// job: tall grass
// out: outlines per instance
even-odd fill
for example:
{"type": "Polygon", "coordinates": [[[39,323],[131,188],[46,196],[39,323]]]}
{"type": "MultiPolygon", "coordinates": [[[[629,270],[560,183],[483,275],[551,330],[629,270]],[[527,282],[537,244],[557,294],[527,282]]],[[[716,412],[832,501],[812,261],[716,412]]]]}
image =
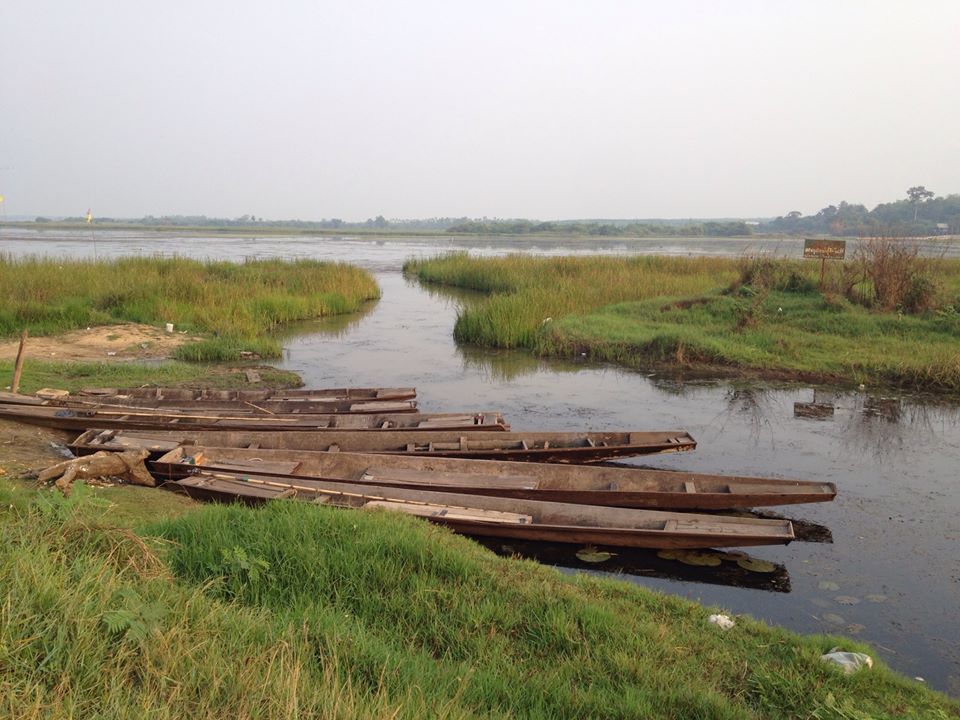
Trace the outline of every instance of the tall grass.
{"type": "Polygon", "coordinates": [[[915,313],[874,311],[848,301],[841,296],[850,268],[839,262],[829,266],[824,285],[836,291],[818,291],[818,263],[770,259],[636,257],[628,258],[537,258],[522,256],[480,260],[460,254],[408,263],[406,268],[425,281],[487,290],[489,297],[461,308],[454,332],[456,340],[485,346],[526,348],[540,355],[581,356],[638,367],[656,364],[749,368],[772,373],[794,373],[872,384],[894,384],[914,388],[960,391],[960,261],[930,260],[924,265],[939,293],[938,310],[915,313]]]}
{"type": "Polygon", "coordinates": [[[484,346],[534,349],[538,335],[546,325],[568,314],[586,312],[613,303],[657,297],[701,293],[733,280],[737,272],[735,261],[717,258],[678,258],[657,256],[544,258],[521,255],[482,259],[472,258],[464,253],[454,253],[426,261],[409,261],[403,268],[423,281],[487,291],[492,296],[480,304],[463,308],[459,313],[454,332],[456,339],[484,346]]]}
{"type": "MultiPolygon", "coordinates": [[[[210,505],[131,533],[84,509],[81,484],[67,502],[45,493],[31,506],[10,501],[9,485],[0,480],[0,592],[0,716],[22,718],[61,717],[173,718],[424,717],[620,717],[679,718],[882,717],[958,717],[959,707],[942,696],[879,667],[849,678],[819,662],[819,655],[834,644],[867,651],[860,643],[826,637],[801,637],[743,618],[726,634],[706,624],[707,610],[693,603],[617,582],[567,577],[532,563],[501,559],[465,539],[411,517],[337,510],[281,500],[260,510],[210,505]]],[[[145,496],[162,492],[137,489],[144,503],[140,517],[151,515],[145,496]]]]}
{"type": "Polygon", "coordinates": [[[179,329],[214,335],[218,339],[181,353],[184,359],[235,359],[238,345],[260,338],[259,355],[279,355],[279,345],[263,336],[286,323],[357,310],[364,301],[379,298],[379,289],[369,272],[349,265],[308,260],[251,260],[240,263],[199,261],[182,258],[134,257],[115,260],[55,260],[47,258],[16,259],[0,253],[0,336],[13,336],[26,327],[34,335],[52,334],[91,325],[131,322],[154,324],[173,322],[179,329]]]}

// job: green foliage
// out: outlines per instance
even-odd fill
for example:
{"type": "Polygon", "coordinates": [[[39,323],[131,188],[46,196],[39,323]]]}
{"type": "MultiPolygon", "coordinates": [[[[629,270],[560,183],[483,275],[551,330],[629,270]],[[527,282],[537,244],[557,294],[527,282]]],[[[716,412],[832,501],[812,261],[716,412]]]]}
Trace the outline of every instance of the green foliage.
{"type": "Polygon", "coordinates": [[[97,261],[83,260],[61,261],[33,258],[17,259],[0,253],[0,337],[17,335],[25,327],[33,335],[52,334],[91,325],[129,322],[160,324],[173,321],[178,328],[215,336],[199,348],[181,350],[181,357],[196,360],[237,360],[240,350],[253,350],[263,357],[279,357],[279,345],[264,334],[290,322],[355,311],[366,301],[379,298],[379,289],[369,272],[345,264],[302,260],[250,260],[242,263],[202,262],[183,258],[135,257],[97,261]]]}
{"type": "MultiPolygon", "coordinates": [[[[211,505],[152,527],[168,541],[163,546],[110,526],[55,519],[41,513],[0,511],[0,666],[4,667],[0,717],[218,718],[223,717],[295,718],[674,717],[728,718],[835,717],[853,707],[869,717],[959,717],[960,707],[942,696],[879,665],[851,678],[820,663],[819,655],[842,640],[829,637],[802,637],[740,617],[734,629],[723,634],[707,625],[708,608],[620,582],[568,576],[532,563],[498,558],[472,542],[414,518],[381,512],[345,511],[280,500],[260,509],[211,505]]],[[[843,640],[846,648],[869,652],[861,643],[843,640]]],[[[139,488],[142,498],[163,492],[139,488]]]]}
{"type": "MultiPolygon", "coordinates": [[[[638,367],[664,363],[674,367],[699,366],[751,368],[770,373],[793,373],[879,385],[894,384],[914,388],[960,391],[960,355],[957,351],[957,324],[951,312],[922,312],[930,303],[930,285],[923,280],[910,281],[894,312],[872,312],[846,300],[836,292],[818,292],[818,264],[765,258],[544,258],[520,257],[476,259],[461,254],[406,264],[423,281],[489,290],[489,297],[462,307],[453,334],[458,341],[496,347],[522,347],[541,355],[582,356],[638,367]],[[903,311],[922,310],[914,316],[903,311]]],[[[926,279],[949,297],[960,291],[960,261],[925,261],[926,272],[907,276],[926,279]]],[[[844,267],[855,267],[853,263],[829,266],[824,287],[841,288],[846,280],[844,267]]]]}

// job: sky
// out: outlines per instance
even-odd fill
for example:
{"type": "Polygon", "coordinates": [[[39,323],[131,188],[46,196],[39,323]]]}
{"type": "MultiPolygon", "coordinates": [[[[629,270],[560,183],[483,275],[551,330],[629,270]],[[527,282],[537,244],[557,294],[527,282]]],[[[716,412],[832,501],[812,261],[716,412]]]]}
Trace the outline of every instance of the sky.
{"type": "Polygon", "coordinates": [[[128,0],[5,0],[0,6],[0,193],[6,215],[83,215],[131,217],[172,214],[232,217],[249,214],[268,219],[482,217],[555,219],[611,218],[768,217],[798,210],[806,214],[842,200],[873,205],[902,197],[909,186],[923,185],[940,195],[960,192],[960,1],[943,1],[580,1],[385,2],[300,0],[132,2],[128,0]]]}

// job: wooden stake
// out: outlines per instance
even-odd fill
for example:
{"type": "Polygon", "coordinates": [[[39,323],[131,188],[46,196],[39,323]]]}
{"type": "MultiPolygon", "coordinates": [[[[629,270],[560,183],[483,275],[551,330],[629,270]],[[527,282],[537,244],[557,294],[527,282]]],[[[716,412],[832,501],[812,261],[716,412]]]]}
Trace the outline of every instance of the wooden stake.
{"type": "Polygon", "coordinates": [[[16,357],[14,373],[11,388],[12,393],[16,394],[18,391],[22,370],[25,346],[28,336],[28,329],[23,329],[21,337],[18,352],[16,357]]]}

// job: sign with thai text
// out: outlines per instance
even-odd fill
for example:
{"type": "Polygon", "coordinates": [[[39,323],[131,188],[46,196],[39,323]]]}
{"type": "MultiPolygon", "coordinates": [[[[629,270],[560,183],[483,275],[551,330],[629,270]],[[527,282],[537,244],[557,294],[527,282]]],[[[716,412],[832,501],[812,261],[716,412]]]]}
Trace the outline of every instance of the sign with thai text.
{"type": "Polygon", "coordinates": [[[842,240],[805,239],[803,255],[804,258],[825,259],[836,259],[841,260],[845,258],[845,248],[846,242],[842,240]]]}

